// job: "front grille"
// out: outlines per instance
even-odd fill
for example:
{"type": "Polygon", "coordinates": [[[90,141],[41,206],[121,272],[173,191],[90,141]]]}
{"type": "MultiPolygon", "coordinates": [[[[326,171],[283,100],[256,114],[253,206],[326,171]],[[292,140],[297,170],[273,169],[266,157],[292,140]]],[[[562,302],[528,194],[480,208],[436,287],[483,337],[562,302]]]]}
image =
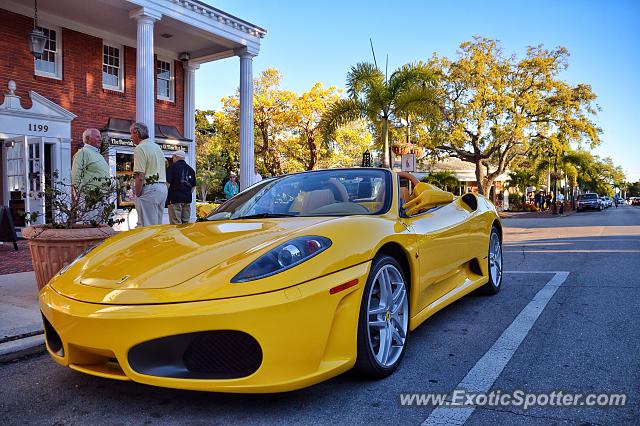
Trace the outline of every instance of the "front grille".
{"type": "Polygon", "coordinates": [[[257,370],[262,361],[262,353],[259,345],[255,339],[246,333],[235,331],[215,331],[201,334],[194,339],[183,355],[184,366],[191,372],[210,374],[214,374],[228,378],[248,376],[257,370]]]}
{"type": "Polygon", "coordinates": [[[128,360],[132,369],[142,374],[164,377],[201,379],[228,379],[246,377],[257,371],[261,364],[263,356],[261,348],[256,339],[246,333],[233,330],[215,330],[210,331],[182,334],[155,339],[135,346],[129,351],[128,360]]]}

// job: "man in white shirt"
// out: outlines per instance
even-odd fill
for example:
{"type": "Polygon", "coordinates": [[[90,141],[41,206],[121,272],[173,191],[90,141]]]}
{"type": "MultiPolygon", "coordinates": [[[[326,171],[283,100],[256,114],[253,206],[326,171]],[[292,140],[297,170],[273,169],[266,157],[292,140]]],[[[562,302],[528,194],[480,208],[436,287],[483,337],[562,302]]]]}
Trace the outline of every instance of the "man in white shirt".
{"type": "Polygon", "coordinates": [[[254,184],[261,181],[262,180],[262,176],[259,174],[258,170],[258,166],[256,163],[254,166],[254,173],[253,180],[252,184],[254,184]]]}
{"type": "Polygon", "coordinates": [[[561,192],[559,192],[557,196],[557,203],[559,207],[559,214],[563,215],[564,213],[564,194],[561,192]]]}

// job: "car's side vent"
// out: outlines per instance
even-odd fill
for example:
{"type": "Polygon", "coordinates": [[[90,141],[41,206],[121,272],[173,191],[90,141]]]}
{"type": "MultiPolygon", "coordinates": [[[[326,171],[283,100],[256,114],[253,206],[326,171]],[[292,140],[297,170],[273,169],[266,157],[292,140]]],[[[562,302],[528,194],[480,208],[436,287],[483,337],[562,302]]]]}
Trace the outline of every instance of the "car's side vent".
{"type": "Polygon", "coordinates": [[[473,258],[469,263],[469,267],[470,271],[477,275],[483,275],[480,266],[479,262],[477,258],[473,258]]]}
{"type": "Polygon", "coordinates": [[[466,193],[468,194],[464,194],[461,198],[461,201],[472,211],[476,210],[478,206],[478,201],[476,195],[475,195],[471,193],[466,193]]]}

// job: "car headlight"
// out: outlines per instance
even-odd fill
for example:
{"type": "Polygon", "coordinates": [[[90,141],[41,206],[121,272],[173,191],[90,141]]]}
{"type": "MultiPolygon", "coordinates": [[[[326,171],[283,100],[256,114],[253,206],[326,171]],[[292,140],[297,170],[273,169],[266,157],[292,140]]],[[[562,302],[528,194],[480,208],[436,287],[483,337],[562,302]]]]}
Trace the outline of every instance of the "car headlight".
{"type": "Polygon", "coordinates": [[[315,256],[330,247],[332,243],[328,238],[317,236],[306,236],[293,239],[278,246],[266,253],[246,267],[231,279],[231,283],[238,283],[251,281],[270,276],[279,273],[295,266],[315,256]]]}
{"type": "Polygon", "coordinates": [[[58,273],[58,275],[62,275],[63,274],[69,269],[78,261],[96,247],[92,246],[84,251],[73,260],[62,268],[58,273]]]}

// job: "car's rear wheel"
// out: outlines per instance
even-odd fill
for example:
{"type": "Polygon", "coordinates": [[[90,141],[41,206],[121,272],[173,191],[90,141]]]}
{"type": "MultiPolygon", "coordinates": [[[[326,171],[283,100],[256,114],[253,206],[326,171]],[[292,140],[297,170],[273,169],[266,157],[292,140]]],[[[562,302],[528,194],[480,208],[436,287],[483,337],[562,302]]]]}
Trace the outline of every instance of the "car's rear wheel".
{"type": "Polygon", "coordinates": [[[481,292],[485,294],[497,294],[500,290],[502,282],[503,268],[503,264],[502,247],[498,230],[494,225],[491,231],[488,254],[488,261],[489,281],[481,287],[481,292]]]}
{"type": "Polygon", "coordinates": [[[357,358],[354,370],[364,376],[374,378],[381,378],[390,375],[399,365],[405,352],[408,332],[409,309],[408,304],[408,286],[401,267],[395,259],[389,256],[383,255],[375,258],[366,284],[360,309],[358,328],[357,358]]]}

